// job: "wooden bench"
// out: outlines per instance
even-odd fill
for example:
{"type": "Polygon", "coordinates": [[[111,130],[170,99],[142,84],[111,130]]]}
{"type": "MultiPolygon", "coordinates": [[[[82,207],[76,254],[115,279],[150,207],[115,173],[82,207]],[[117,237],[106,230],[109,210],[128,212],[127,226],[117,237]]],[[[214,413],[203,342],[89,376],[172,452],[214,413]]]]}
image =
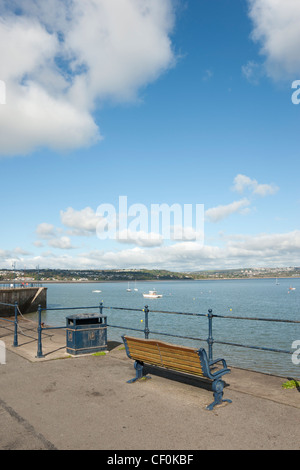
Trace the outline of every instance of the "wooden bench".
{"type": "Polygon", "coordinates": [[[151,378],[144,373],[144,363],[156,366],[207,379],[212,380],[212,389],[214,393],[214,402],[207,406],[207,409],[211,410],[217,405],[224,401],[231,402],[231,400],[223,400],[223,390],[225,383],[220,377],[230,372],[224,359],[217,359],[209,362],[205,349],[202,348],[198,349],[181,346],[168,343],[157,340],[143,339],[126,336],[122,336],[127,355],[131,359],[135,360],[134,366],[136,371],[136,377],[127,382],[130,383],[142,378],[151,378]],[[218,369],[217,363],[222,363],[222,367],[218,369]]]}

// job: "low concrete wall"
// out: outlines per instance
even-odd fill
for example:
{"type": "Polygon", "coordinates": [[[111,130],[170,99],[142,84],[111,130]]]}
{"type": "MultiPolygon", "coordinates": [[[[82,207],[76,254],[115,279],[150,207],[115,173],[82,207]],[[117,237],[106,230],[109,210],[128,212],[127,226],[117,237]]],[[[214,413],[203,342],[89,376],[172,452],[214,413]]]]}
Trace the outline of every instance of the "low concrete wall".
{"type": "Polygon", "coordinates": [[[23,288],[10,288],[0,289],[0,316],[4,317],[14,315],[14,308],[6,305],[2,305],[2,303],[11,304],[15,304],[16,301],[20,310],[22,314],[33,312],[37,310],[39,303],[44,309],[47,304],[47,287],[25,287],[23,288]]]}

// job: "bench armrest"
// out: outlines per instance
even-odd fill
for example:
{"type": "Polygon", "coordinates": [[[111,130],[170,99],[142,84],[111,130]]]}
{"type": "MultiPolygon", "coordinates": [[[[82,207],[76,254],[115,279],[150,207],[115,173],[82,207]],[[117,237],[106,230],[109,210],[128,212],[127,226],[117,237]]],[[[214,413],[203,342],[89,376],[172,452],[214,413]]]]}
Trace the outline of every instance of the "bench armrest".
{"type": "Polygon", "coordinates": [[[231,372],[231,371],[228,367],[227,369],[227,364],[225,360],[226,359],[219,358],[218,359],[210,361],[209,362],[210,369],[212,368],[210,367],[219,362],[222,362],[223,368],[216,371],[217,372],[212,372],[212,370],[210,370],[210,374],[213,379],[214,379],[218,378],[226,374],[231,372]]]}
{"type": "Polygon", "coordinates": [[[215,360],[209,361],[209,365],[211,366],[219,362],[222,362],[223,366],[223,368],[227,368],[227,365],[225,359],[221,358],[219,358],[215,360]]]}

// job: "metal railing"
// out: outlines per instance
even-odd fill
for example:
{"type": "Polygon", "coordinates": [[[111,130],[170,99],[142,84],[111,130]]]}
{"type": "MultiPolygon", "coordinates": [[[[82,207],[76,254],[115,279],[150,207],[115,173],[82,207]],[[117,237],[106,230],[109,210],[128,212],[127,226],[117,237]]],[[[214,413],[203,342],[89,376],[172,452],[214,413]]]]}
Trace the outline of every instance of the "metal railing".
{"type": "MultiPolygon", "coordinates": [[[[213,360],[213,345],[217,344],[236,347],[286,354],[293,354],[293,352],[282,349],[256,345],[242,344],[234,342],[215,340],[213,337],[213,318],[253,321],[271,322],[295,324],[299,324],[300,320],[294,320],[267,318],[226,315],[213,314],[210,308],[207,313],[196,313],[172,311],[156,310],[149,309],[148,304],[143,308],[136,309],[136,308],[105,306],[101,303],[96,306],[74,307],[67,307],[43,308],[39,305],[38,309],[37,336],[37,358],[43,358],[42,345],[42,332],[47,330],[60,329],[64,329],[68,326],[46,326],[42,321],[42,311],[61,310],[61,311],[72,310],[80,310],[99,309],[99,313],[102,315],[104,309],[109,310],[114,310],[144,313],[144,328],[136,328],[123,325],[116,325],[107,323],[107,327],[139,332],[143,334],[147,340],[150,334],[166,336],[183,339],[207,342],[208,348],[208,356],[210,361],[213,360]],[[194,317],[203,317],[208,319],[208,336],[205,338],[174,334],[160,331],[150,330],[149,325],[149,313],[156,313],[172,315],[180,315],[194,317]]],[[[14,319],[3,317],[0,316],[0,320],[8,322],[14,325],[14,335],[13,346],[18,348],[18,314],[21,314],[17,301],[13,304],[0,302],[1,306],[14,307],[14,319]]]]}
{"type": "Polygon", "coordinates": [[[102,301],[98,306],[78,307],[66,307],[46,308],[38,307],[38,338],[37,357],[40,358],[44,357],[42,351],[42,331],[54,329],[63,329],[67,326],[43,326],[42,319],[42,311],[57,310],[79,310],[98,309],[101,315],[104,309],[111,310],[122,310],[130,312],[144,312],[144,327],[143,329],[119,325],[115,325],[107,323],[107,327],[135,331],[143,333],[145,338],[148,339],[150,334],[168,336],[176,338],[199,341],[206,341],[208,346],[208,357],[211,362],[213,359],[213,344],[219,344],[237,347],[287,354],[292,354],[293,352],[287,350],[262,346],[236,343],[234,342],[220,341],[213,339],[213,318],[228,319],[251,321],[274,322],[280,323],[299,324],[300,320],[292,320],[268,318],[238,316],[213,314],[212,309],[208,309],[208,313],[196,313],[158,310],[149,310],[148,305],[141,309],[122,307],[104,306],[102,301]],[[173,315],[180,315],[196,317],[206,317],[208,320],[208,334],[207,338],[194,337],[190,336],[174,334],[160,331],[154,331],[149,329],[149,312],[173,315]]]}
{"type": "Polygon", "coordinates": [[[10,307],[14,307],[14,320],[8,319],[10,318],[2,317],[0,315],[0,319],[7,322],[15,324],[14,325],[14,338],[13,345],[14,347],[18,347],[18,310],[19,312],[18,306],[18,302],[16,302],[13,304],[8,303],[0,302],[0,305],[2,305],[10,307]]]}
{"type": "Polygon", "coordinates": [[[26,288],[41,287],[42,285],[42,283],[38,281],[32,281],[28,282],[16,281],[13,280],[9,282],[0,282],[0,289],[9,289],[22,288],[26,288]]]}

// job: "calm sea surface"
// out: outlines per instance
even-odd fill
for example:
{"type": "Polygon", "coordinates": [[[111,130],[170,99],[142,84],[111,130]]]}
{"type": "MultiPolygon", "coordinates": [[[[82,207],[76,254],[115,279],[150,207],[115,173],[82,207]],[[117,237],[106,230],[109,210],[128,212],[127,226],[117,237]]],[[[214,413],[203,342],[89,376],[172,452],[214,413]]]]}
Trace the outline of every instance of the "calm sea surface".
{"type": "MultiPolygon", "coordinates": [[[[208,318],[152,312],[156,310],[207,314],[209,308],[216,315],[224,315],[300,321],[300,279],[279,279],[277,285],[274,279],[256,279],[252,280],[178,281],[140,282],[130,284],[131,292],[127,292],[128,284],[124,282],[73,284],[45,284],[48,288],[48,308],[87,307],[96,307],[88,310],[49,310],[43,313],[43,321],[50,326],[66,326],[66,316],[83,312],[99,312],[98,305],[102,300],[105,307],[124,307],[136,309],[139,311],[119,310],[108,308],[103,309],[103,314],[107,316],[108,324],[143,330],[145,325],[143,309],[146,304],[150,309],[149,318],[150,339],[156,337],[169,342],[207,348],[208,318]],[[155,288],[163,297],[159,299],[145,299],[141,294],[155,288]],[[199,338],[204,341],[183,339],[157,335],[152,331],[199,338]],[[290,286],[297,288],[289,291],[290,286]]],[[[300,378],[300,365],[293,365],[291,354],[268,352],[217,343],[225,342],[278,349],[294,352],[292,345],[293,341],[300,340],[300,323],[280,323],[267,321],[214,318],[213,323],[213,358],[224,357],[229,365],[289,377],[300,378]]],[[[126,333],[143,337],[143,333],[108,327],[108,340],[121,341],[121,335],[126,333]]]]}

